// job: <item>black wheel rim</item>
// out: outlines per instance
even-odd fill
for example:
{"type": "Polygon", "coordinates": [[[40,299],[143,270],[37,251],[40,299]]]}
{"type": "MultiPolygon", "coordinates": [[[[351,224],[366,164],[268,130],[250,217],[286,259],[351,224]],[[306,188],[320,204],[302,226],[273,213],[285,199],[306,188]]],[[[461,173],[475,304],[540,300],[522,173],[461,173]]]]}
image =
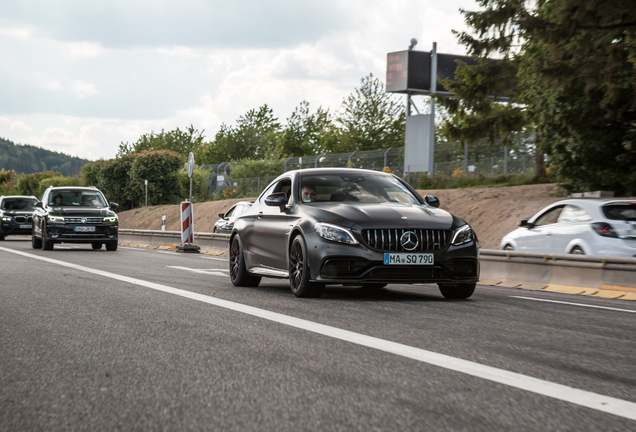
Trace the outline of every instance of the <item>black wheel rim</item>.
{"type": "Polygon", "coordinates": [[[290,270],[289,268],[291,287],[295,292],[300,286],[302,282],[304,263],[303,251],[300,243],[297,242],[292,245],[292,248],[290,254],[290,270]]]}
{"type": "Polygon", "coordinates": [[[236,281],[238,277],[239,272],[240,260],[240,248],[238,239],[235,238],[232,243],[230,250],[230,273],[232,281],[236,281]]]}

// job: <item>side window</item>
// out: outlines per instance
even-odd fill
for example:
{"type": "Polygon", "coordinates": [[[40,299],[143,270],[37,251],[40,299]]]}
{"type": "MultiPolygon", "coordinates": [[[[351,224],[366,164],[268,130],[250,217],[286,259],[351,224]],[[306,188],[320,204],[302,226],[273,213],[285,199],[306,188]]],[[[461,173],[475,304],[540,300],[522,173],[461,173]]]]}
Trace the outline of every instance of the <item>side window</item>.
{"type": "Polygon", "coordinates": [[[291,179],[288,178],[280,180],[274,189],[274,192],[282,192],[286,194],[288,203],[291,195],[291,179]]]}
{"type": "Polygon", "coordinates": [[[571,205],[567,205],[561,214],[559,219],[559,223],[574,223],[590,221],[592,218],[585,210],[577,206],[571,205]]]}
{"type": "Polygon", "coordinates": [[[559,206],[549,210],[541,215],[537,219],[534,224],[536,226],[542,226],[557,223],[560,215],[564,208],[564,206],[559,206]]]}
{"type": "Polygon", "coordinates": [[[245,205],[238,205],[235,212],[235,216],[237,216],[243,213],[247,208],[247,206],[245,205]]]}
{"type": "Polygon", "coordinates": [[[233,215],[235,212],[237,207],[235,207],[237,206],[233,207],[229,210],[228,211],[227,213],[226,211],[225,217],[229,217],[233,215]]]}

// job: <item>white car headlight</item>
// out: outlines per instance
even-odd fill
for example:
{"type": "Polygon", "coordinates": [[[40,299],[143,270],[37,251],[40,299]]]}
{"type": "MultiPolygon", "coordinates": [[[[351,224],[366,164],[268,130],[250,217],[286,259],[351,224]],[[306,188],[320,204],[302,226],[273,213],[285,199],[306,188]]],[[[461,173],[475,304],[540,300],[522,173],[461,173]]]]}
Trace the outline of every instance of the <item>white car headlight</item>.
{"type": "Polygon", "coordinates": [[[11,221],[12,219],[13,218],[9,216],[6,216],[2,217],[2,220],[5,221],[11,221]]]}
{"type": "Polygon", "coordinates": [[[451,245],[457,246],[460,245],[465,244],[474,240],[475,238],[474,232],[468,224],[456,229],[453,234],[452,240],[451,241],[451,245]]]}
{"type": "Polygon", "coordinates": [[[64,217],[58,216],[49,216],[48,219],[51,222],[64,222],[64,217]]]}
{"type": "Polygon", "coordinates": [[[314,228],[317,234],[321,237],[328,240],[349,244],[358,244],[358,241],[354,237],[351,231],[347,228],[342,227],[326,223],[318,222],[314,224],[314,228]]]}
{"type": "Polygon", "coordinates": [[[119,219],[118,218],[117,216],[114,216],[110,217],[104,217],[103,220],[105,222],[115,222],[119,219]]]}

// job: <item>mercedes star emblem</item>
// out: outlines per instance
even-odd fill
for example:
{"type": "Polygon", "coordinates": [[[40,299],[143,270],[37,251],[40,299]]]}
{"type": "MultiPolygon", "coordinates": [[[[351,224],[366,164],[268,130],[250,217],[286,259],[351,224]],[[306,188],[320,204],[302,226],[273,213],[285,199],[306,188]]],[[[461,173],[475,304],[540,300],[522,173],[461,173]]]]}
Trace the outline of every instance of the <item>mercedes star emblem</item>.
{"type": "Polygon", "coordinates": [[[415,232],[411,231],[408,231],[401,235],[400,241],[402,246],[404,250],[411,251],[417,248],[419,241],[417,236],[415,232]]]}

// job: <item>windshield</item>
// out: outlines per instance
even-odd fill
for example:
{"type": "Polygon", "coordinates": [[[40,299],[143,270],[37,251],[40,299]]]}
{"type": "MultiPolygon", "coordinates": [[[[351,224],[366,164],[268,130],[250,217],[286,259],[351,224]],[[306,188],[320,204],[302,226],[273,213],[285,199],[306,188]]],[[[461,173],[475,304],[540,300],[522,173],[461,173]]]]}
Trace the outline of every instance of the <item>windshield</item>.
{"type": "Polygon", "coordinates": [[[107,207],[107,204],[100,192],[96,191],[72,190],[54,190],[49,196],[49,206],[69,206],[96,207],[107,207]]]}
{"type": "Polygon", "coordinates": [[[636,221],[636,202],[634,203],[618,204],[614,204],[606,205],[602,207],[604,215],[609,219],[617,220],[636,221]]]}
{"type": "Polygon", "coordinates": [[[354,173],[352,174],[314,175],[310,174],[303,175],[301,180],[300,197],[301,201],[306,203],[315,202],[349,202],[372,203],[389,203],[420,204],[420,202],[406,186],[395,177],[381,174],[354,173]]]}
{"type": "Polygon", "coordinates": [[[7,198],[2,201],[2,210],[34,210],[34,206],[37,201],[38,200],[26,198],[7,198]]]}

